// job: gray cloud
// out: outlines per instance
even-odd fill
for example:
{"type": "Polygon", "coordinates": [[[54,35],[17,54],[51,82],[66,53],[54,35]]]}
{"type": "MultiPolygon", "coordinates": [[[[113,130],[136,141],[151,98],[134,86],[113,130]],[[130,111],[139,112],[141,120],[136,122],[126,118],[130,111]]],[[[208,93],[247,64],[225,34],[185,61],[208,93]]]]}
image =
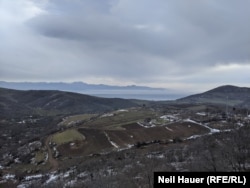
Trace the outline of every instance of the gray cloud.
{"type": "MultiPolygon", "coordinates": [[[[74,0],[70,1],[64,0],[50,0],[38,3],[33,0],[18,0],[26,6],[20,10],[20,18],[24,18],[17,23],[11,12],[19,4],[10,3],[6,0],[2,0],[3,4],[7,11],[2,22],[6,29],[0,33],[5,39],[0,45],[1,61],[0,80],[23,80],[72,81],[77,80],[94,82],[94,78],[105,81],[112,80],[116,83],[137,83],[168,87],[191,85],[202,84],[197,80],[208,80],[215,85],[218,80],[216,75],[212,81],[209,74],[219,74],[214,70],[220,65],[228,65],[237,64],[240,68],[236,70],[249,70],[250,58],[250,25],[248,24],[250,16],[250,1],[220,0],[206,0],[202,1],[196,0],[187,1],[175,0],[159,0],[155,1],[147,0],[105,0],[74,0]]],[[[247,84],[243,81],[247,78],[246,73],[239,75],[242,79],[235,79],[229,75],[235,73],[230,69],[218,83],[247,84]]]]}

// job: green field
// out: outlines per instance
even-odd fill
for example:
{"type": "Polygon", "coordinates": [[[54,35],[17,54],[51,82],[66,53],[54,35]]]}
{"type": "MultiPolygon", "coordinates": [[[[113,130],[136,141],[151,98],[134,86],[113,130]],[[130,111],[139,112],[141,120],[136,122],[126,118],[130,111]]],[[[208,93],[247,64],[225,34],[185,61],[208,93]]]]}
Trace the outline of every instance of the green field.
{"type": "Polygon", "coordinates": [[[56,143],[58,145],[64,144],[66,143],[73,142],[78,140],[79,141],[85,140],[85,136],[83,135],[75,129],[69,129],[63,132],[59,133],[58,133],[54,135],[53,134],[52,141],[52,142],[56,143]]]}

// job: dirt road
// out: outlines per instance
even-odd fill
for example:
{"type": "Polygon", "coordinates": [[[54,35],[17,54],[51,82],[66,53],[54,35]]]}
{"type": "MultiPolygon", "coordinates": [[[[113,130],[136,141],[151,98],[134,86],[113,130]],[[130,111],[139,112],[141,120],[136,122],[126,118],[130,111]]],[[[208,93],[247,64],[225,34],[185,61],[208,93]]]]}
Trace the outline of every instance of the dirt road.
{"type": "Polygon", "coordinates": [[[57,160],[53,157],[52,151],[49,145],[52,136],[50,136],[52,135],[48,136],[45,142],[46,148],[47,146],[48,154],[48,161],[51,166],[50,172],[51,171],[55,171],[57,170],[59,165],[57,160]]]}

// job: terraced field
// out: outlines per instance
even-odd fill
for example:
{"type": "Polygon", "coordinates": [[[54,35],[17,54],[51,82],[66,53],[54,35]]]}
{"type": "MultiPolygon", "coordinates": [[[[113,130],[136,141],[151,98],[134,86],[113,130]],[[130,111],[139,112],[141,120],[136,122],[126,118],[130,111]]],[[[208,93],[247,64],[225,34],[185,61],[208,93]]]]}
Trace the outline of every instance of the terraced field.
{"type": "Polygon", "coordinates": [[[177,121],[172,122],[166,119],[165,120],[160,118],[162,114],[152,110],[143,108],[139,109],[133,109],[112,112],[110,113],[101,115],[97,118],[80,125],[77,129],[70,129],[61,133],[56,134],[53,138],[56,143],[60,145],[58,148],[59,152],[64,156],[84,156],[94,154],[99,154],[109,152],[113,150],[120,150],[129,148],[139,143],[150,143],[155,141],[159,141],[167,143],[171,142],[176,139],[185,139],[193,135],[200,135],[208,133],[209,129],[203,126],[193,122],[177,121]]]}

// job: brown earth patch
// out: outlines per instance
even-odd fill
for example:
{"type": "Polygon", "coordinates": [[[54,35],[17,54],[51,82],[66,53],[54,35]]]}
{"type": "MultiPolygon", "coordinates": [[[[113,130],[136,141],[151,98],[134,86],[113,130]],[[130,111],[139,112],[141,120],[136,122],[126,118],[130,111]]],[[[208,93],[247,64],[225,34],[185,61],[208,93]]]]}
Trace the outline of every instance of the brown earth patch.
{"type": "Polygon", "coordinates": [[[160,126],[145,128],[135,123],[128,124],[123,126],[126,130],[110,130],[92,129],[82,128],[78,130],[81,133],[87,138],[83,141],[79,141],[79,143],[69,143],[62,145],[58,147],[59,152],[64,156],[84,156],[96,153],[108,152],[117,149],[111,142],[112,142],[120,148],[126,148],[130,145],[138,144],[136,143],[141,142],[149,142],[157,140],[165,141],[176,138],[186,138],[190,136],[208,133],[209,131],[208,129],[200,125],[190,122],[178,122],[164,126],[160,126]]]}
{"type": "Polygon", "coordinates": [[[177,137],[183,138],[188,137],[194,135],[199,135],[204,134],[209,132],[209,129],[206,128],[200,125],[190,122],[178,122],[168,125],[167,127],[173,130],[173,134],[177,137]]]}

